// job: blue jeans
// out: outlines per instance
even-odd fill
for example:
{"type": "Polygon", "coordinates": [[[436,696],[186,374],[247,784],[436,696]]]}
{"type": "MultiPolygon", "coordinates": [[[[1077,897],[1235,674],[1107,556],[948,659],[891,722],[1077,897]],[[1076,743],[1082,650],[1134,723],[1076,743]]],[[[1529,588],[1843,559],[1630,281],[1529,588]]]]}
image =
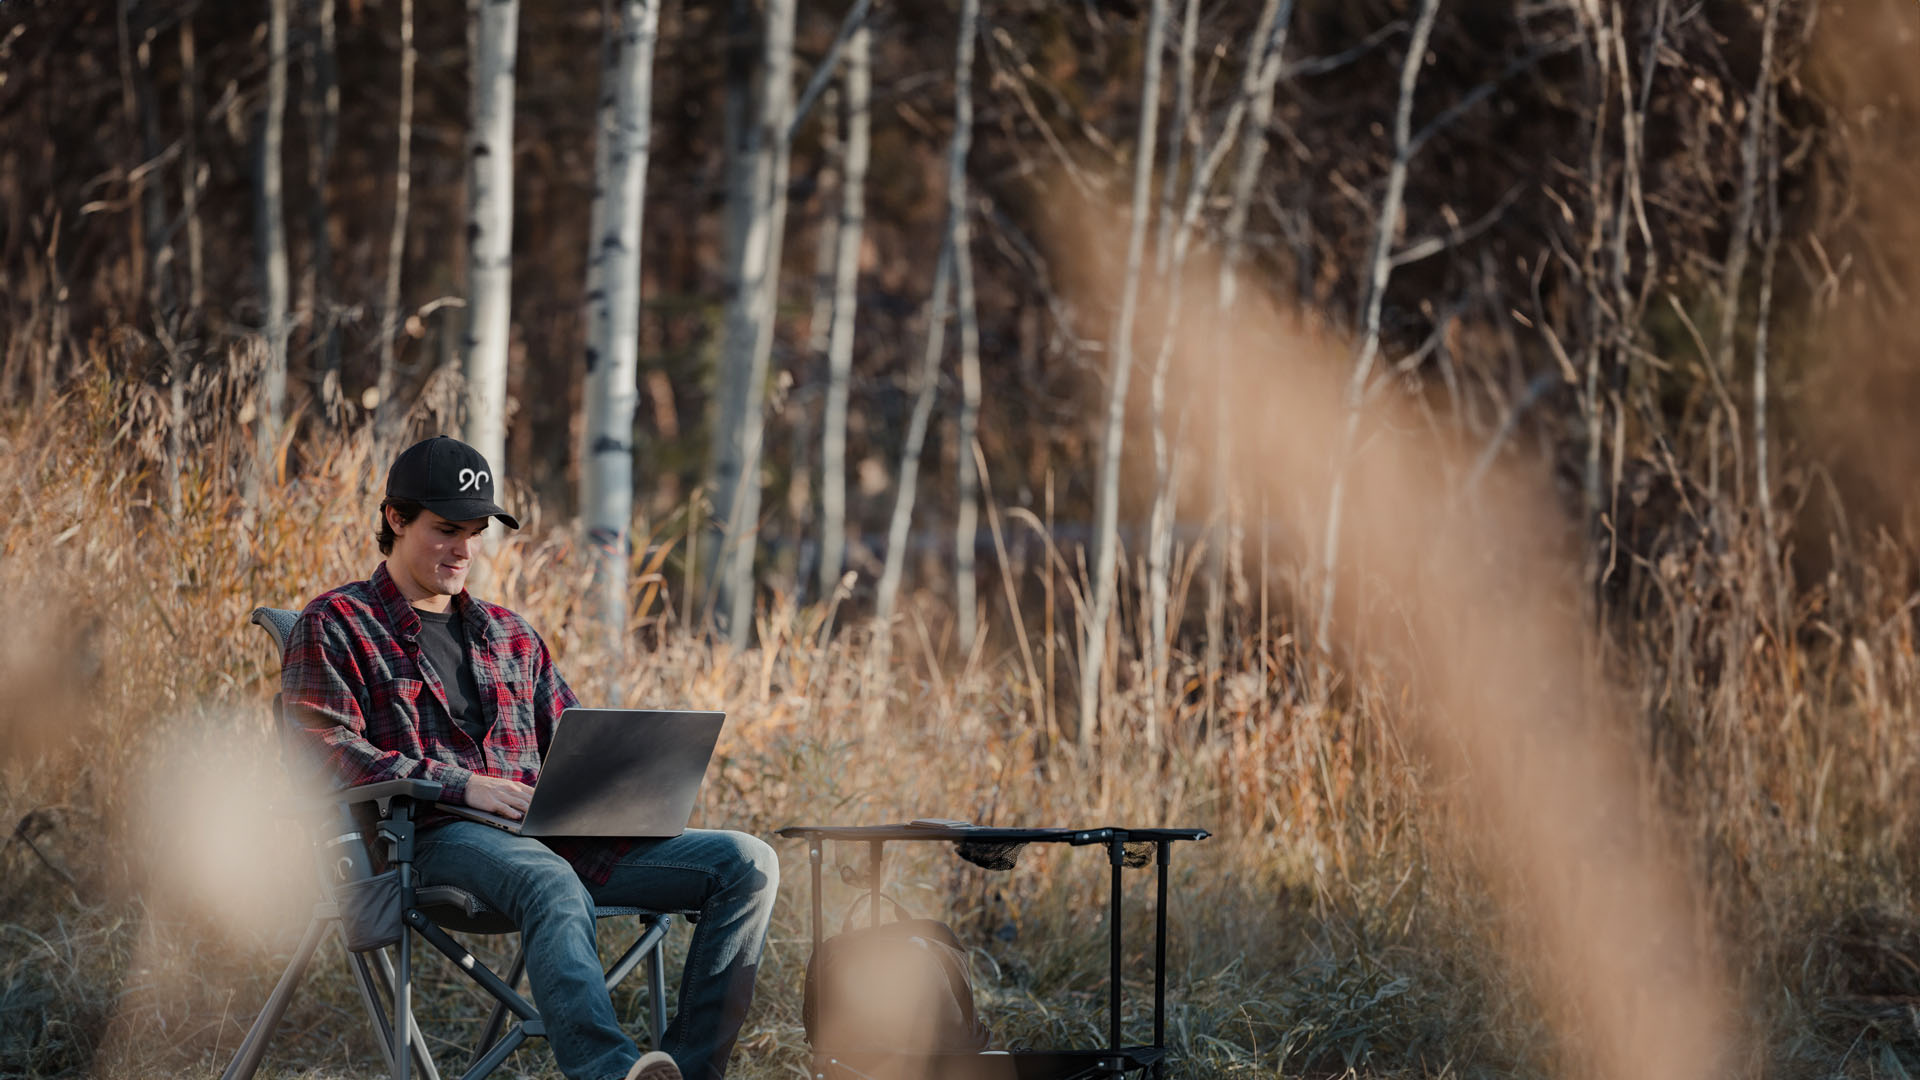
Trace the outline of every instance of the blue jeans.
{"type": "Polygon", "coordinates": [[[659,1047],[672,1054],[687,1080],[720,1080],[747,1011],[777,889],[778,863],[772,848],[757,838],[734,831],[690,830],[677,837],[642,841],[619,862],[604,885],[590,885],[544,843],[474,822],[454,821],[422,833],[415,861],[421,883],[458,885],[511,918],[522,930],[528,980],[560,1070],[572,1080],[622,1079],[640,1054],[633,1040],[621,1030],[607,991],[595,941],[594,904],[699,913],[682,977],[678,1006],[659,1047]]]}

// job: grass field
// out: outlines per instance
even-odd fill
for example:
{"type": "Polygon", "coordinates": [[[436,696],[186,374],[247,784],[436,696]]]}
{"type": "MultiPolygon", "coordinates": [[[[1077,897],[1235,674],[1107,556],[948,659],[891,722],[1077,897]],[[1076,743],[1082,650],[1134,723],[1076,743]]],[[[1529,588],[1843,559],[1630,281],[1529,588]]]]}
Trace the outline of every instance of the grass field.
{"type": "MultiPolygon", "coordinates": [[[[1217,836],[1176,853],[1170,1030],[1184,1076],[1584,1076],[1588,1058],[1536,970],[1509,962],[1540,929],[1523,893],[1490,891],[1483,872],[1500,841],[1461,805],[1474,773],[1435,769],[1408,734],[1408,686],[1385,669],[1314,680],[1277,621],[1262,635],[1258,598],[1241,603],[1218,717],[1206,724],[1197,695],[1151,726],[1146,690],[1122,663],[1112,711],[1090,757],[1071,747],[1069,691],[1039,687],[1066,719],[1040,718],[1004,602],[981,643],[961,648],[936,600],[922,596],[885,642],[832,606],[769,605],[755,647],[736,651],[690,634],[676,594],[685,522],[659,522],[634,589],[645,621],[626,660],[595,643],[577,606],[587,562],[562,525],[534,518],[496,556],[486,590],[540,627],[577,692],[589,702],[726,708],[732,717],[695,821],[760,833],[807,820],[864,823],[932,813],[1004,824],[1143,822],[1204,826],[1217,836]]],[[[238,449],[213,438],[181,460],[179,511],[171,510],[159,442],[123,388],[102,375],[81,381],[49,408],[1,422],[0,811],[11,829],[0,864],[0,1075],[202,1076],[223,1066],[305,922],[305,840],[266,807],[284,789],[265,709],[279,665],[247,614],[257,603],[288,607],[372,569],[373,446],[362,434],[315,435],[253,480],[238,449]]],[[[1910,695],[1920,682],[1903,551],[1862,536],[1848,570],[1778,606],[1747,582],[1749,538],[1734,535],[1724,551],[1677,550],[1646,579],[1662,601],[1646,604],[1587,658],[1632,719],[1607,737],[1638,762],[1635,796],[1701,888],[1690,920],[1731,987],[1729,1074],[1904,1078],[1920,1067],[1920,925],[1912,895],[1919,736],[1910,695]]],[[[1089,1043],[1103,1034],[1105,865],[1095,852],[1028,849],[1016,871],[992,874],[933,851],[901,852],[892,877],[909,907],[951,920],[971,947],[982,1008],[1001,1046],[1089,1043]]],[[[773,937],[735,1072],[749,1080],[805,1070],[799,991],[807,954],[805,852],[782,841],[783,880],[773,937]]],[[[377,1061],[336,952],[309,979],[270,1059],[278,1076],[357,1077],[377,1061]]],[[[1127,1017],[1140,1035],[1150,1002],[1151,870],[1129,872],[1127,1017]]],[[[481,1005],[429,959],[422,1023],[450,1049],[478,1029],[481,1005]]],[[[1076,627],[1057,625],[1058,686],[1070,687],[1076,627]]],[[[511,1062],[525,1076],[557,1075],[538,1044],[511,1062]]],[[[618,1004],[641,1027],[632,990],[618,1004]]],[[[836,885],[830,916],[852,895],[836,885]]]]}

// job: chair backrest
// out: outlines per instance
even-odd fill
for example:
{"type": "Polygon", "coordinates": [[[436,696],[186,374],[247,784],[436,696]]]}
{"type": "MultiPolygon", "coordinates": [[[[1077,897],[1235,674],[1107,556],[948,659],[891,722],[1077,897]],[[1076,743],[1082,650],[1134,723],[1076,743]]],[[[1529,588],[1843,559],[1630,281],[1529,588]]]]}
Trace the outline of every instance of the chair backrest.
{"type": "MultiPolygon", "coordinates": [[[[315,823],[317,828],[315,851],[318,876],[327,893],[343,904],[343,911],[352,905],[340,890],[372,875],[373,865],[362,836],[371,826],[371,813],[357,814],[344,804],[336,803],[322,814],[328,820],[315,823]]],[[[249,621],[259,626],[272,638],[277,653],[284,655],[286,643],[299,616],[297,611],[261,606],[252,610],[249,621]]],[[[276,691],[271,702],[272,715],[283,742],[283,749],[290,747],[282,695],[276,691]]]]}
{"type": "MultiPolygon", "coordinates": [[[[276,654],[283,657],[287,641],[300,614],[291,610],[260,606],[252,610],[249,621],[261,627],[273,640],[276,654]]],[[[271,715],[277,728],[284,734],[284,715],[282,695],[276,691],[271,702],[271,715]]]]}
{"type": "Polygon", "coordinates": [[[262,606],[253,609],[249,621],[262,627],[273,640],[277,650],[284,653],[286,644],[300,613],[291,610],[262,606]]]}

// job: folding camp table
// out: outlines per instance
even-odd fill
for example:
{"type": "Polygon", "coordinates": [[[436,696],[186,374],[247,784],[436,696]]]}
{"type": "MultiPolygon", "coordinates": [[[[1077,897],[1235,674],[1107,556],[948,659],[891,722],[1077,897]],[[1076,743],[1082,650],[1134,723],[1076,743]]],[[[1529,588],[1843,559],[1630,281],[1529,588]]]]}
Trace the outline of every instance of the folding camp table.
{"type": "MultiPolygon", "coordinates": [[[[894,841],[1022,845],[1032,843],[1063,843],[1075,846],[1103,845],[1110,863],[1108,1045],[1102,1048],[986,1052],[981,1063],[1010,1063],[1015,1080],[1081,1080],[1092,1077],[1119,1077],[1134,1070],[1148,1070],[1159,1080],[1167,1055],[1165,1040],[1166,953],[1169,868],[1173,842],[1205,840],[1211,833],[1197,828],[1060,828],[930,827],[899,825],[853,827],[795,826],[779,830],[780,837],[805,839],[810,847],[812,944],[817,951],[823,936],[822,856],[825,841],[866,843],[870,852],[867,887],[872,893],[871,919],[879,923],[884,846],[894,841]],[[1153,844],[1157,874],[1153,1030],[1151,1045],[1126,1045],[1122,1033],[1122,872],[1128,844],[1153,844]]],[[[816,1080],[860,1080],[860,1072],[816,1052],[812,1073],[816,1080]]]]}

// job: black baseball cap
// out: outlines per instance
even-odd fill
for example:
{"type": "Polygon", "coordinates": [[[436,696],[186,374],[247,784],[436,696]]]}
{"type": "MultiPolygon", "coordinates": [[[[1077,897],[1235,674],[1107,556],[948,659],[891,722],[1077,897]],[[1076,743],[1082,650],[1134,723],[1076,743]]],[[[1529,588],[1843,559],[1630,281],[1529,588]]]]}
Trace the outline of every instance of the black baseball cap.
{"type": "Polygon", "coordinates": [[[486,459],[472,446],[443,434],[417,442],[399,454],[388,472],[386,497],[412,501],[453,522],[495,517],[511,529],[519,529],[519,522],[494,501],[494,478],[486,459]]]}

